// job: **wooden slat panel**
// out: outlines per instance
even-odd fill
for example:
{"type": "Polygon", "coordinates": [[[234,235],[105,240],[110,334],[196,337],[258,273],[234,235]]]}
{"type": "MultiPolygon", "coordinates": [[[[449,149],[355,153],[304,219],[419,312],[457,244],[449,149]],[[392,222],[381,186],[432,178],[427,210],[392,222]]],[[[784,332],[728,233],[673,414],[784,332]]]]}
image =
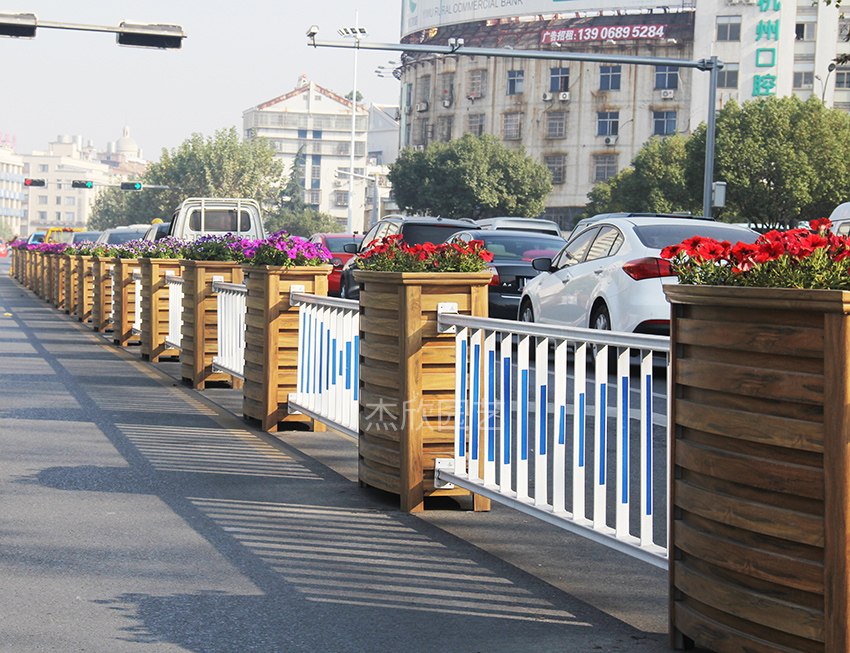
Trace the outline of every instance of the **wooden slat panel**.
{"type": "Polygon", "coordinates": [[[393,443],[392,441],[373,437],[367,432],[360,438],[359,445],[360,454],[367,459],[374,460],[386,466],[398,469],[400,465],[400,455],[398,447],[398,442],[393,443]]]}
{"type": "Polygon", "coordinates": [[[397,339],[398,337],[398,318],[392,319],[375,317],[361,314],[360,321],[360,325],[361,337],[365,337],[364,334],[369,337],[375,334],[385,335],[397,339]]]}
{"type": "Polygon", "coordinates": [[[677,384],[731,392],[783,401],[805,402],[819,405],[823,403],[823,377],[815,375],[797,374],[792,372],[772,371],[683,359],[678,359],[677,367],[675,371],[677,384]]]}
{"type": "Polygon", "coordinates": [[[741,350],[725,349],[716,347],[712,345],[707,346],[686,344],[680,346],[681,353],[680,360],[686,360],[709,361],[716,364],[724,364],[761,370],[792,370],[796,373],[808,374],[819,376],[823,376],[823,359],[814,357],[790,356],[780,356],[767,353],[752,352],[741,350]]]}
{"type": "Polygon", "coordinates": [[[360,481],[372,487],[390,492],[396,494],[400,494],[400,478],[390,473],[384,473],[376,470],[364,462],[359,467],[359,477],[360,481]]]}
{"type": "Polygon", "coordinates": [[[710,342],[714,347],[783,356],[823,358],[823,328],[812,328],[790,325],[766,323],[736,323],[732,329],[727,322],[683,319],[679,321],[678,343],[703,345],[710,342]]]}
{"type": "Polygon", "coordinates": [[[360,297],[360,307],[368,309],[372,308],[384,310],[389,310],[399,305],[399,295],[397,290],[394,292],[372,292],[371,290],[368,292],[361,292],[360,297]]]}
{"type": "Polygon", "coordinates": [[[696,597],[701,601],[719,610],[735,615],[740,618],[777,630],[816,641],[823,641],[824,635],[823,613],[754,593],[727,583],[723,583],[696,572],[684,564],[675,562],[676,587],[685,594],[696,597]]]}
{"type": "Polygon", "coordinates": [[[823,497],[824,487],[822,470],[806,466],[780,463],[761,457],[748,456],[708,447],[680,439],[676,445],[675,464],[713,477],[733,481],[746,481],[747,485],[772,491],[819,499],[823,497]]]}
{"type": "Polygon", "coordinates": [[[676,506],[712,520],[750,530],[815,546],[823,546],[824,531],[822,518],[808,514],[750,502],[703,489],[681,481],[674,482],[676,497],[676,506]]]}
{"type": "Polygon", "coordinates": [[[378,344],[367,340],[361,340],[359,349],[361,357],[365,360],[375,359],[387,362],[398,364],[400,356],[397,342],[395,346],[378,344]]]}
{"type": "Polygon", "coordinates": [[[779,446],[816,452],[823,452],[823,427],[822,423],[784,418],[772,415],[760,414],[705,405],[680,399],[676,399],[677,424],[696,429],[721,435],[732,433],[737,437],[755,442],[768,443],[779,446]]]}
{"type": "Polygon", "coordinates": [[[824,590],[823,565],[810,561],[779,554],[760,548],[754,548],[743,543],[719,536],[715,533],[694,528],[681,522],[676,525],[676,547],[709,563],[771,582],[809,592],[822,594],[824,590]]]}

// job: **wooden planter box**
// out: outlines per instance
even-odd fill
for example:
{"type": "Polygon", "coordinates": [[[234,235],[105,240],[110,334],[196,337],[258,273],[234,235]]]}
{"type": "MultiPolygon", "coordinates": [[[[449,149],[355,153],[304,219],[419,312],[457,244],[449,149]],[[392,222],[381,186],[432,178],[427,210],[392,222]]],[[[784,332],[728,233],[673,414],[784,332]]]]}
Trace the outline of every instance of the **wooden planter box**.
{"type": "Polygon", "coordinates": [[[671,643],[681,648],[693,642],[720,651],[823,651],[837,653],[850,651],[850,373],[850,292],[698,286],[666,286],[672,309],[672,482],[670,538],[671,643]]]}
{"type": "Polygon", "coordinates": [[[91,258],[92,266],[93,292],[92,317],[92,327],[94,331],[103,332],[112,329],[112,279],[111,272],[117,258],[109,257],[101,257],[95,256],[91,258]]]}
{"type": "Polygon", "coordinates": [[[237,262],[181,260],[182,276],[184,280],[181,343],[181,375],[183,380],[195,388],[204,389],[207,382],[229,382],[233,388],[242,388],[242,380],[225,373],[213,372],[212,359],[218,352],[218,295],[212,289],[213,281],[241,284],[244,278],[242,266],[237,262]]]}
{"type": "Polygon", "coordinates": [[[78,273],[76,255],[62,254],[65,271],[64,280],[65,281],[64,296],[64,312],[70,315],[76,315],[78,284],[78,273]]]}
{"type": "Polygon", "coordinates": [[[77,288],[75,310],[74,314],[80,322],[86,323],[92,320],[92,309],[94,297],[94,289],[92,267],[92,256],[75,255],[77,274],[77,288]]]}
{"type": "Polygon", "coordinates": [[[51,253],[44,254],[45,262],[45,284],[43,290],[43,299],[49,303],[55,305],[56,301],[55,291],[56,289],[56,279],[58,272],[58,255],[51,253]]]}
{"type": "Polygon", "coordinates": [[[113,325],[113,343],[119,346],[125,346],[133,342],[137,344],[140,340],[140,336],[131,332],[136,318],[136,286],[132,273],[141,271],[139,260],[130,258],[125,259],[115,258],[112,277],[113,325]]]}
{"type": "MultiPolygon", "coordinates": [[[[437,334],[437,306],[443,302],[457,303],[459,313],[484,317],[488,316],[488,288],[492,273],[403,273],[363,271],[357,270],[354,278],[360,285],[360,378],[359,479],[361,483],[400,495],[401,510],[422,511],[425,496],[468,495],[468,491],[460,489],[434,489],[434,459],[454,457],[455,355],[454,334],[437,334]]],[[[489,510],[489,500],[475,496],[475,510],[489,510]]]]}
{"type": "Polygon", "coordinates": [[[55,262],[53,301],[55,307],[60,310],[65,311],[66,295],[65,297],[67,270],[67,257],[63,254],[54,254],[55,262]]]}
{"type": "Polygon", "coordinates": [[[38,297],[44,299],[45,295],[46,279],[48,273],[47,262],[47,255],[41,252],[35,252],[35,268],[34,291],[38,297]]]}
{"type": "Polygon", "coordinates": [[[141,286],[142,297],[141,302],[141,358],[157,363],[162,356],[179,357],[179,351],[166,345],[165,340],[168,334],[168,287],[165,280],[166,274],[180,275],[180,259],[140,258],[142,279],[141,286]]]}
{"type": "Polygon", "coordinates": [[[243,417],[260,421],[262,430],[276,433],[279,423],[303,422],[310,423],[311,419],[301,414],[287,414],[288,393],[296,392],[299,315],[299,307],[290,306],[291,285],[304,285],[304,292],[327,296],[327,278],[333,267],[328,265],[295,267],[266,266],[256,267],[243,265],[247,291],[246,308],[245,354],[243,396],[243,417]]]}

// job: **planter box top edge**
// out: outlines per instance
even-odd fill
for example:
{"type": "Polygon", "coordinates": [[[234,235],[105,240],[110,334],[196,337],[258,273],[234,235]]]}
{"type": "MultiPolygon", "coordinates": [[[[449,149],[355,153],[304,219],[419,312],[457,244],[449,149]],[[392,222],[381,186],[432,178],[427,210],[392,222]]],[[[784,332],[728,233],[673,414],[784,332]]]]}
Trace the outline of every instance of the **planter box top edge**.
{"type": "Polygon", "coordinates": [[[245,271],[255,271],[275,273],[280,272],[296,272],[302,274],[312,272],[323,274],[328,274],[332,271],[333,266],[329,264],[316,266],[273,266],[267,265],[257,266],[245,263],[241,263],[242,267],[245,271]]]}
{"type": "Polygon", "coordinates": [[[477,272],[390,272],[367,270],[354,270],[353,274],[357,281],[368,281],[394,283],[404,285],[423,284],[452,285],[462,282],[471,282],[476,285],[488,285],[493,274],[488,270],[477,272]]]}
{"type": "Polygon", "coordinates": [[[801,310],[835,313],[850,313],[850,291],[834,290],[811,290],[803,289],[721,286],[673,284],[666,284],[663,289],[670,304],[687,304],[714,305],[754,309],[801,310]]]}

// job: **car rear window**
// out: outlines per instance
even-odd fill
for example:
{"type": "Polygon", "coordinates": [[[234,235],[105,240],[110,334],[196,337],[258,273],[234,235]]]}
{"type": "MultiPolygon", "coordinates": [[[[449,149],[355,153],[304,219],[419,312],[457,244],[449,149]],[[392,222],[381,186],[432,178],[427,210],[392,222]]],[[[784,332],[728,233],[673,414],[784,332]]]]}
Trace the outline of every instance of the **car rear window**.
{"type": "Polygon", "coordinates": [[[346,244],[353,243],[357,244],[361,241],[362,237],[352,238],[330,237],[324,239],[324,243],[329,252],[334,253],[345,253],[344,247],[346,244]]]}
{"type": "Polygon", "coordinates": [[[415,245],[427,243],[432,243],[437,244],[442,243],[452,234],[462,230],[463,226],[444,224],[434,224],[408,223],[403,225],[402,230],[402,235],[405,242],[410,245],[415,245]]]}
{"type": "Polygon", "coordinates": [[[634,232],[643,245],[651,249],[662,249],[668,246],[678,244],[689,238],[697,235],[721,241],[754,243],[760,234],[742,229],[716,224],[680,225],[663,225],[651,225],[635,226],[634,232]]]}
{"type": "Polygon", "coordinates": [[[509,260],[529,260],[540,257],[554,257],[564,244],[564,239],[538,236],[519,236],[513,233],[508,237],[502,236],[482,236],[486,249],[492,253],[496,259],[509,260]]]}
{"type": "Polygon", "coordinates": [[[134,240],[142,238],[147,230],[143,230],[118,231],[109,233],[106,240],[107,244],[122,244],[134,240]]]}
{"type": "Polygon", "coordinates": [[[236,233],[239,231],[246,232],[250,230],[251,226],[251,217],[249,212],[242,210],[241,215],[240,223],[237,225],[237,213],[235,209],[205,209],[203,219],[203,226],[201,223],[201,209],[195,209],[191,211],[189,221],[189,229],[193,231],[236,233]]]}

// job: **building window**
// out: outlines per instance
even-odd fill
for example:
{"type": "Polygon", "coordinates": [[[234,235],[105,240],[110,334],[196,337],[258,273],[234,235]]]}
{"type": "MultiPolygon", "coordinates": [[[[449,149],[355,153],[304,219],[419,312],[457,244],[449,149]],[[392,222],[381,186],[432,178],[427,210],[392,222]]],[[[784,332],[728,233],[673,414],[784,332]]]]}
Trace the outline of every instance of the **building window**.
{"type": "Polygon", "coordinates": [[[486,69],[477,69],[469,71],[469,89],[468,96],[473,99],[479,98],[483,97],[486,92],[486,69]]]}
{"type": "Polygon", "coordinates": [[[75,218],[75,213],[71,212],[65,212],[64,217],[65,221],[73,222],[75,218]]]}
{"type": "Polygon", "coordinates": [[[815,34],[816,22],[801,22],[796,24],[795,28],[796,38],[797,41],[815,41],[815,34]]]}
{"type": "Polygon", "coordinates": [[[426,145],[433,139],[434,133],[434,127],[427,118],[421,120],[421,142],[426,145]]]}
{"type": "Polygon", "coordinates": [[[55,220],[57,221],[61,221],[61,212],[58,212],[58,210],[55,214],[55,220]]]}
{"type": "Polygon", "coordinates": [[[813,88],[814,72],[796,71],[793,74],[793,89],[797,89],[804,90],[813,88]]]}
{"type": "Polygon", "coordinates": [[[846,70],[837,70],[835,78],[835,89],[850,89],[850,71],[846,70]]]}
{"type": "Polygon", "coordinates": [[[544,162],[552,176],[552,184],[561,184],[565,183],[565,169],[566,155],[553,155],[544,157],[544,162]]]}
{"type": "Polygon", "coordinates": [[[311,190],[306,193],[306,199],[307,203],[314,206],[318,206],[321,202],[321,190],[311,190]]]}
{"type": "Polygon", "coordinates": [[[298,129],[297,131],[297,135],[298,139],[306,139],[308,133],[306,129],[298,129]]]}
{"type": "Polygon", "coordinates": [[[718,88],[734,89],[738,89],[738,83],[739,63],[724,63],[724,67],[720,70],[718,72],[717,84],[718,88]]]}
{"type": "Polygon", "coordinates": [[[484,114],[468,114],[467,117],[466,131],[476,136],[481,136],[484,132],[484,114]]]}
{"type": "Polygon", "coordinates": [[[618,135],[619,117],[619,111],[607,111],[605,112],[597,112],[597,136],[614,136],[618,135]]]}
{"type": "Polygon", "coordinates": [[[674,90],[678,88],[678,67],[660,65],[655,67],[655,89],[670,90],[674,90]]]}
{"type": "Polygon", "coordinates": [[[521,121],[522,113],[518,112],[508,113],[502,114],[502,138],[505,140],[516,140],[521,139],[521,121]]]}
{"type": "Polygon", "coordinates": [[[49,172],[49,166],[46,164],[39,164],[38,168],[40,173],[45,173],[49,172]]]}
{"type": "Polygon", "coordinates": [[[601,154],[593,156],[593,177],[592,181],[595,183],[603,182],[613,177],[617,174],[617,154],[601,154]]]}
{"type": "Polygon", "coordinates": [[[419,102],[427,102],[430,100],[431,90],[431,75],[424,75],[419,78],[417,87],[418,99],[419,102]]]}
{"type": "Polygon", "coordinates": [[[839,21],[838,40],[839,42],[848,40],[848,35],[850,35],[850,19],[840,19],[839,21]]]}
{"type": "Polygon", "coordinates": [[[56,205],[60,205],[62,204],[62,200],[61,196],[56,196],[55,199],[55,203],[56,205]]]}
{"type": "Polygon", "coordinates": [[[334,202],[335,206],[340,207],[348,207],[348,191],[334,191],[334,202]]]}
{"type": "Polygon", "coordinates": [[[517,95],[523,93],[524,75],[524,70],[513,70],[507,72],[507,95],[517,95]]]}
{"type": "Polygon", "coordinates": [[[454,115],[448,115],[446,116],[441,116],[439,120],[439,140],[443,142],[448,142],[452,140],[453,125],[454,115]]]}
{"type": "Polygon", "coordinates": [[[554,139],[557,138],[564,138],[566,134],[566,126],[567,112],[563,111],[552,111],[546,113],[546,138],[554,139]]]}
{"type": "Polygon", "coordinates": [[[600,69],[600,91],[611,91],[620,90],[621,86],[621,65],[613,65],[609,66],[603,65],[600,69]]]}
{"type": "Polygon", "coordinates": [[[718,16],[717,20],[716,41],[740,41],[741,27],[742,16],[718,16]]]}
{"type": "Polygon", "coordinates": [[[451,72],[452,73],[444,73],[440,75],[441,87],[441,98],[445,104],[447,100],[450,104],[454,98],[454,85],[455,73],[451,72]]]}
{"type": "Polygon", "coordinates": [[[412,125],[409,122],[405,125],[404,144],[405,147],[409,147],[411,144],[412,125]]]}
{"type": "Polygon", "coordinates": [[[76,198],[72,196],[68,197],[67,195],[65,198],[65,202],[64,202],[66,206],[74,206],[76,203],[76,198]]]}
{"type": "Polygon", "coordinates": [[[45,211],[41,211],[37,212],[38,220],[42,221],[46,221],[47,219],[47,212],[45,211]]]}
{"type": "MultiPolygon", "coordinates": [[[[48,196],[46,195],[39,195],[37,199],[37,203],[40,204],[48,204],[48,196]]],[[[837,87],[837,82],[836,85],[837,87]]]]}
{"type": "Polygon", "coordinates": [[[552,68],[550,71],[550,92],[564,92],[569,90],[569,68],[552,68]]]}
{"type": "Polygon", "coordinates": [[[675,133],[677,128],[677,111],[653,111],[653,135],[663,136],[667,136],[675,133]]]}

